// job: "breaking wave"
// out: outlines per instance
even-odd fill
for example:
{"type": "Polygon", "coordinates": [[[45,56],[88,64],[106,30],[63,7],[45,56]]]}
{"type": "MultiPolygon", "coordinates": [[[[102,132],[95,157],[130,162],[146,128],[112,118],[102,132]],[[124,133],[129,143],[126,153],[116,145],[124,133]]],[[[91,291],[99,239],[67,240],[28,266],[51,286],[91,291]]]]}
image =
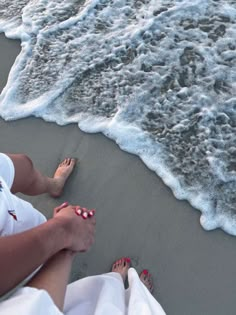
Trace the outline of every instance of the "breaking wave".
{"type": "Polygon", "coordinates": [[[236,2],[228,0],[97,0],[0,0],[0,31],[5,33],[8,37],[21,39],[22,50],[11,70],[8,82],[0,97],[0,115],[8,121],[32,115],[60,124],[77,123],[81,129],[87,132],[101,132],[118,143],[122,149],[138,155],[150,169],[154,170],[173,191],[174,195],[180,199],[187,199],[191,204],[202,212],[201,223],[205,229],[210,230],[219,227],[231,234],[236,235],[236,64],[236,2]]]}

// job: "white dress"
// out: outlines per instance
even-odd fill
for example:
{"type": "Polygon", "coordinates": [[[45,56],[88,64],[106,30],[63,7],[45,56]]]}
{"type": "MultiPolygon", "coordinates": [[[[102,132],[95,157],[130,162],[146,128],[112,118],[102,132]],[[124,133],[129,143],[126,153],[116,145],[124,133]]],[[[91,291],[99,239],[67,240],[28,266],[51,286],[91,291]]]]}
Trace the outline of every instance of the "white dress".
{"type": "MultiPolygon", "coordinates": [[[[125,290],[121,276],[117,273],[113,272],[96,276],[87,277],[69,284],[67,288],[63,313],[56,307],[47,291],[28,287],[19,288],[16,292],[5,300],[0,302],[0,315],[12,315],[16,314],[33,315],[62,315],[60,314],[72,315],[164,315],[165,313],[161,306],[154,298],[140,280],[138,275],[134,268],[130,268],[128,272],[128,278],[129,288],[125,290]]],[[[29,203],[11,194],[10,190],[14,177],[14,167],[12,161],[5,155],[0,153],[0,235],[4,236],[24,231],[45,222],[46,218],[29,203]]]]}

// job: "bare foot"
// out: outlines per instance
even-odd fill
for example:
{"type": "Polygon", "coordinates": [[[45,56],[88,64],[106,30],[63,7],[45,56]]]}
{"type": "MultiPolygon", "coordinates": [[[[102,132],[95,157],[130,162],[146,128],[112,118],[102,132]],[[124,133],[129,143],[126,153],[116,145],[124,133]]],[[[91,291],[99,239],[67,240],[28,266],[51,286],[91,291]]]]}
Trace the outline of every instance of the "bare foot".
{"type": "Polygon", "coordinates": [[[53,177],[54,181],[53,187],[50,193],[51,196],[54,197],[59,197],[61,194],[66,181],[72,172],[77,161],[77,159],[73,158],[66,158],[65,160],[60,163],[53,177]]]}
{"type": "Polygon", "coordinates": [[[149,270],[144,269],[140,274],[140,279],[142,282],[147,288],[152,294],[153,292],[153,282],[151,274],[147,271],[149,270]]]}
{"type": "Polygon", "coordinates": [[[112,267],[112,272],[116,272],[120,274],[123,280],[123,282],[125,282],[128,272],[129,267],[130,269],[131,262],[130,258],[124,257],[122,257],[122,258],[114,262],[114,263],[112,267]]]}

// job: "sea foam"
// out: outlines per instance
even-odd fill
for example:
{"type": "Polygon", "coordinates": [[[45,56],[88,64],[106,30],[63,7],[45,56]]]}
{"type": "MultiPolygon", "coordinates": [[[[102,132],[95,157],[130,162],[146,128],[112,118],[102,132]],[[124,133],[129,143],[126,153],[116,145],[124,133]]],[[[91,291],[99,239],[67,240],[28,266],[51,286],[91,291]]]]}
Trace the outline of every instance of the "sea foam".
{"type": "Polygon", "coordinates": [[[86,0],[43,0],[33,1],[0,0],[0,31],[4,32],[8,37],[21,39],[22,50],[11,70],[7,84],[0,97],[0,115],[8,121],[32,115],[60,124],[77,123],[81,129],[87,132],[102,132],[108,137],[116,141],[123,150],[139,155],[145,164],[159,175],[178,199],[185,199],[202,212],[201,225],[208,230],[220,228],[231,234],[236,235],[236,137],[236,3],[232,0],[161,0],[86,0]]]}

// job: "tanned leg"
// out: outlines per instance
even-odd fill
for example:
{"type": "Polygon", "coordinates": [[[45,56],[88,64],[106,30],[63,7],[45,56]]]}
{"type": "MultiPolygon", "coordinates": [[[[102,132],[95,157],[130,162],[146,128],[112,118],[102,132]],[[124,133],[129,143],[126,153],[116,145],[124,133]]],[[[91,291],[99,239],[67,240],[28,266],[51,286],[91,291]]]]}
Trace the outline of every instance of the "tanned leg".
{"type": "Polygon", "coordinates": [[[53,197],[59,197],[63,190],[64,185],[67,179],[73,170],[76,163],[76,159],[70,158],[65,159],[58,167],[53,177],[48,177],[42,174],[36,169],[35,169],[32,161],[27,155],[21,154],[7,154],[13,162],[15,169],[15,175],[13,184],[11,189],[12,193],[20,192],[24,194],[33,196],[45,193],[49,193],[53,197]]]}
{"type": "Polygon", "coordinates": [[[33,278],[27,285],[28,286],[33,287],[39,289],[43,289],[47,291],[53,300],[56,305],[61,311],[63,310],[65,294],[71,269],[74,256],[74,253],[64,250],[57,254],[52,257],[33,278]]]}

